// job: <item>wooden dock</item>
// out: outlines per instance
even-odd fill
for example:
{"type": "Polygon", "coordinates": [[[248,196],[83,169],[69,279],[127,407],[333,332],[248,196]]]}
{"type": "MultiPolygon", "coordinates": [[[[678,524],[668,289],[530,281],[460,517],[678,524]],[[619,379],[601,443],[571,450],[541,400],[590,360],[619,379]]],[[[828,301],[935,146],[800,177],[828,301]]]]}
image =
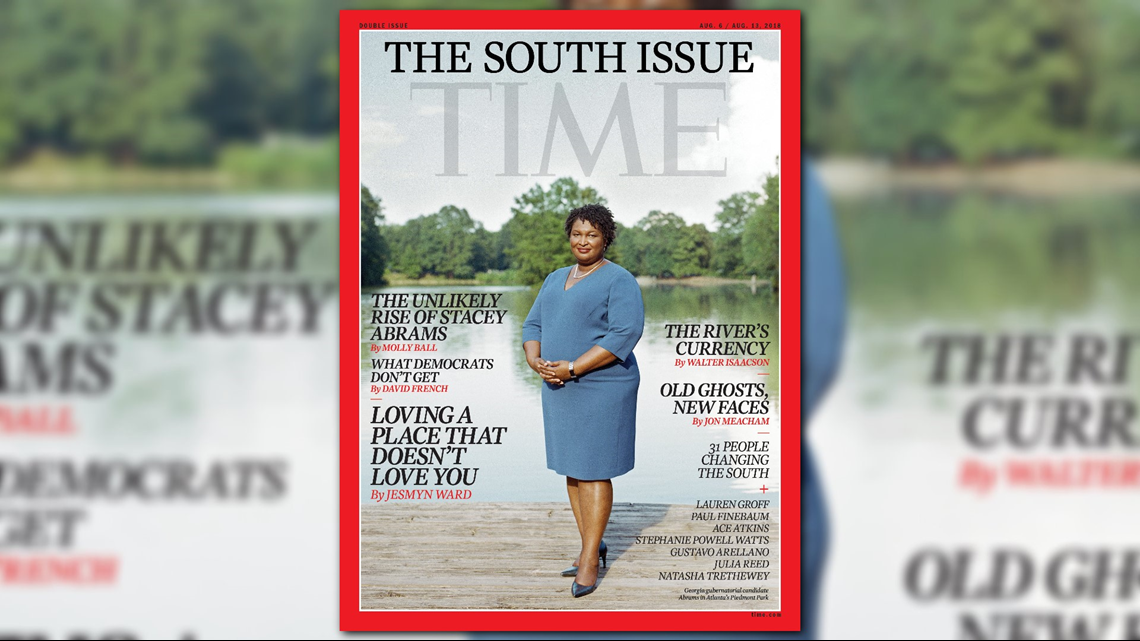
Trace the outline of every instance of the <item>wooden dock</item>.
{"type": "MultiPolygon", "coordinates": [[[[765,580],[677,580],[663,577],[663,572],[713,572],[714,560],[727,557],[681,557],[670,554],[677,544],[634,544],[637,536],[714,536],[710,521],[692,521],[693,505],[615,503],[605,537],[608,547],[608,567],[600,572],[597,592],[577,600],[570,596],[571,579],[561,577],[558,572],[573,563],[580,543],[569,503],[481,503],[421,502],[362,506],[361,513],[361,609],[372,610],[475,609],[598,610],[773,610],[779,602],[779,528],[775,520],[769,522],[769,573],[765,580]]],[[[719,549],[736,547],[731,545],[699,545],[719,549]]],[[[718,572],[752,570],[714,570],[718,572]]]]}

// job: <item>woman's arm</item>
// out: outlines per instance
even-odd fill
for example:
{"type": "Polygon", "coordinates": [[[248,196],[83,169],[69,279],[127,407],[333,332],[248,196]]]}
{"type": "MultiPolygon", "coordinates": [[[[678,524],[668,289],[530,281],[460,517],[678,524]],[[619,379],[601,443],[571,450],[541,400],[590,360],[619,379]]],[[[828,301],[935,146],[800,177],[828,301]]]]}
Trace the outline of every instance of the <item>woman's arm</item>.
{"type": "Polygon", "coordinates": [[[531,340],[524,342],[523,346],[527,362],[530,367],[537,372],[539,371],[539,367],[538,362],[541,361],[541,344],[539,341],[531,340]]]}
{"type": "MultiPolygon", "coordinates": [[[[595,345],[573,361],[575,376],[580,376],[610,364],[617,360],[617,356],[602,347],[595,345]]],[[[548,362],[549,369],[554,377],[561,382],[571,378],[569,368],[570,361],[564,361],[548,362]]]]}
{"type": "Polygon", "coordinates": [[[542,317],[541,310],[543,291],[550,280],[549,275],[544,282],[523,324],[522,332],[523,346],[527,364],[546,381],[553,384],[561,384],[561,381],[555,378],[546,361],[541,358],[542,317]]]}
{"type": "Polygon", "coordinates": [[[538,341],[531,340],[524,342],[524,351],[528,365],[547,382],[554,384],[561,384],[563,380],[557,378],[554,374],[554,370],[549,362],[541,359],[541,343],[538,341]]]}

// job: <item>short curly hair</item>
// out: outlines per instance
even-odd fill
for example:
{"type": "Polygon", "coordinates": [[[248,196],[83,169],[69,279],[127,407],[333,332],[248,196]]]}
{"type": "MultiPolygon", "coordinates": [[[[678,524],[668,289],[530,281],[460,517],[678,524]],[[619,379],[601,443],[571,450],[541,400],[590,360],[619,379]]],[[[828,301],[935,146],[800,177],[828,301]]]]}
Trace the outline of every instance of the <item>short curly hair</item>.
{"type": "Polygon", "coordinates": [[[607,247],[614,242],[616,235],[616,225],[611,211],[603,205],[594,203],[573,209],[567,217],[564,224],[564,230],[568,239],[574,223],[578,220],[585,221],[602,233],[607,247]]]}

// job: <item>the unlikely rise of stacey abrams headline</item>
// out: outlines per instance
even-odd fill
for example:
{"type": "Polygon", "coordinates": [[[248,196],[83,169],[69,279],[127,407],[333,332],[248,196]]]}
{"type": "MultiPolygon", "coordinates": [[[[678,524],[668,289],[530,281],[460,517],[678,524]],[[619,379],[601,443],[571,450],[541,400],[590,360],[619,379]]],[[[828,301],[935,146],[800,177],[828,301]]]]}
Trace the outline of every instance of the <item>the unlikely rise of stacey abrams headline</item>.
{"type": "MultiPolygon", "coordinates": [[[[686,41],[674,43],[666,41],[639,41],[635,43],[596,41],[540,41],[488,42],[483,49],[483,72],[494,74],[508,72],[519,74],[534,70],[548,74],[568,70],[572,73],[719,73],[726,70],[730,73],[750,73],[755,65],[747,59],[754,43],[743,41],[686,41]],[[627,70],[626,63],[634,63],[627,70]]],[[[384,41],[383,49],[392,61],[390,73],[472,73],[471,43],[464,41],[384,41]]]]}

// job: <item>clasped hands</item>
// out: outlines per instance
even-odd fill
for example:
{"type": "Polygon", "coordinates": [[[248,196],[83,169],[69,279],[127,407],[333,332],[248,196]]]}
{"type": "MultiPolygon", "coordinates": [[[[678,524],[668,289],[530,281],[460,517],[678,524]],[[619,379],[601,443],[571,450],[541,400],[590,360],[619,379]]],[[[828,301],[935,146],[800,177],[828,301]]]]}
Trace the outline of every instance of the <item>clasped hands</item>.
{"type": "Polygon", "coordinates": [[[533,361],[528,363],[546,382],[555,385],[563,385],[565,381],[571,378],[569,371],[569,361],[564,360],[554,361],[547,361],[537,356],[533,361]]]}

